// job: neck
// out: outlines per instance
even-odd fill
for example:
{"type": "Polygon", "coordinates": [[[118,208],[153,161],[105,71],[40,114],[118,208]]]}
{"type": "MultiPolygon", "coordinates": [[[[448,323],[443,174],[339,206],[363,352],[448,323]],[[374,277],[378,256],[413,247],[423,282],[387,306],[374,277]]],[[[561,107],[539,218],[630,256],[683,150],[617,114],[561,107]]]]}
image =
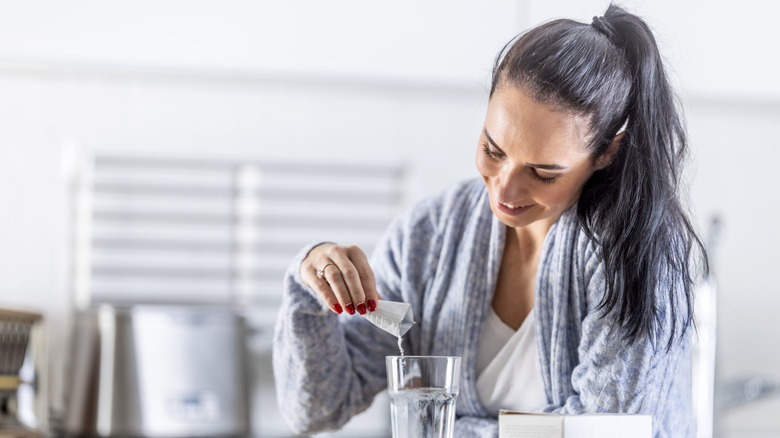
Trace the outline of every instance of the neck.
{"type": "Polygon", "coordinates": [[[518,249],[518,256],[524,261],[528,261],[537,260],[541,252],[547,233],[551,227],[553,222],[541,221],[526,226],[517,228],[507,227],[506,241],[505,245],[518,249]]]}

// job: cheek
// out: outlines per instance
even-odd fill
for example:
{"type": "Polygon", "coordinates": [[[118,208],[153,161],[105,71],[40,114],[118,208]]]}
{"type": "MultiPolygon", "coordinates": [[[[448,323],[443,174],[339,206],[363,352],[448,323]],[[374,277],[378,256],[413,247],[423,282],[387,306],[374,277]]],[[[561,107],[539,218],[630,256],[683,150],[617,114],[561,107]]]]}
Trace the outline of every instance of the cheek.
{"type": "Polygon", "coordinates": [[[576,200],[579,196],[581,188],[581,184],[574,184],[570,183],[568,184],[563,184],[548,188],[546,195],[547,198],[551,204],[558,204],[567,205],[576,200]]]}
{"type": "Polygon", "coordinates": [[[567,187],[560,187],[550,188],[547,191],[546,196],[553,204],[566,203],[572,196],[572,191],[567,187]]]}

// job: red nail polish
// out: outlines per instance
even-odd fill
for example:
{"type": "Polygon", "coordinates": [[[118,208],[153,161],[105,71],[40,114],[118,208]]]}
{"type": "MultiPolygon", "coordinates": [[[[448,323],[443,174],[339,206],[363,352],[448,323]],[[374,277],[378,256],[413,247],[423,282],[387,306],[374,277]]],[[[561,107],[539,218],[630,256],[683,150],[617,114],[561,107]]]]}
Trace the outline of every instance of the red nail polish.
{"type": "Polygon", "coordinates": [[[369,312],[373,312],[376,310],[377,304],[375,300],[371,299],[367,301],[367,308],[369,312]]]}
{"type": "Polygon", "coordinates": [[[335,303],[332,307],[334,311],[338,314],[340,314],[344,311],[339,303],[335,303]]]}
{"type": "Polygon", "coordinates": [[[362,315],[366,314],[366,307],[364,303],[360,303],[357,307],[357,311],[362,315]]]}
{"type": "Polygon", "coordinates": [[[347,305],[346,306],[346,310],[349,315],[354,315],[355,313],[355,308],[353,304],[351,303],[347,305]]]}

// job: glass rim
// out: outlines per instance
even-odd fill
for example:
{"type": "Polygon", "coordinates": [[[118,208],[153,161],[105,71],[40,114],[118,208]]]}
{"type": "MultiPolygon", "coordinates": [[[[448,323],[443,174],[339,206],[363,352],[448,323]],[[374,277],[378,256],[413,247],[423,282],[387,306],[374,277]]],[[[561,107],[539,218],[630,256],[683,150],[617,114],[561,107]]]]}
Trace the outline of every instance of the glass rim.
{"type": "Polygon", "coordinates": [[[386,356],[386,360],[393,359],[462,359],[462,356],[444,356],[422,355],[402,355],[404,356],[396,355],[390,355],[386,356]]]}

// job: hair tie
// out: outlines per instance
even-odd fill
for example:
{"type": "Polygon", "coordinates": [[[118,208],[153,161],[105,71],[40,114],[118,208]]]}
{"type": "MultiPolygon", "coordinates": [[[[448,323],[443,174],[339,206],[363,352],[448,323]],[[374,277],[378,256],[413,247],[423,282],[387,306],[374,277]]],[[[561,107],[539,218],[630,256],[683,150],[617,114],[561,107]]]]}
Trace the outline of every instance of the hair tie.
{"type": "Polygon", "coordinates": [[[611,24],[602,16],[594,16],[591,25],[598,31],[607,37],[611,41],[615,44],[615,38],[617,34],[615,27],[611,24]]]}

